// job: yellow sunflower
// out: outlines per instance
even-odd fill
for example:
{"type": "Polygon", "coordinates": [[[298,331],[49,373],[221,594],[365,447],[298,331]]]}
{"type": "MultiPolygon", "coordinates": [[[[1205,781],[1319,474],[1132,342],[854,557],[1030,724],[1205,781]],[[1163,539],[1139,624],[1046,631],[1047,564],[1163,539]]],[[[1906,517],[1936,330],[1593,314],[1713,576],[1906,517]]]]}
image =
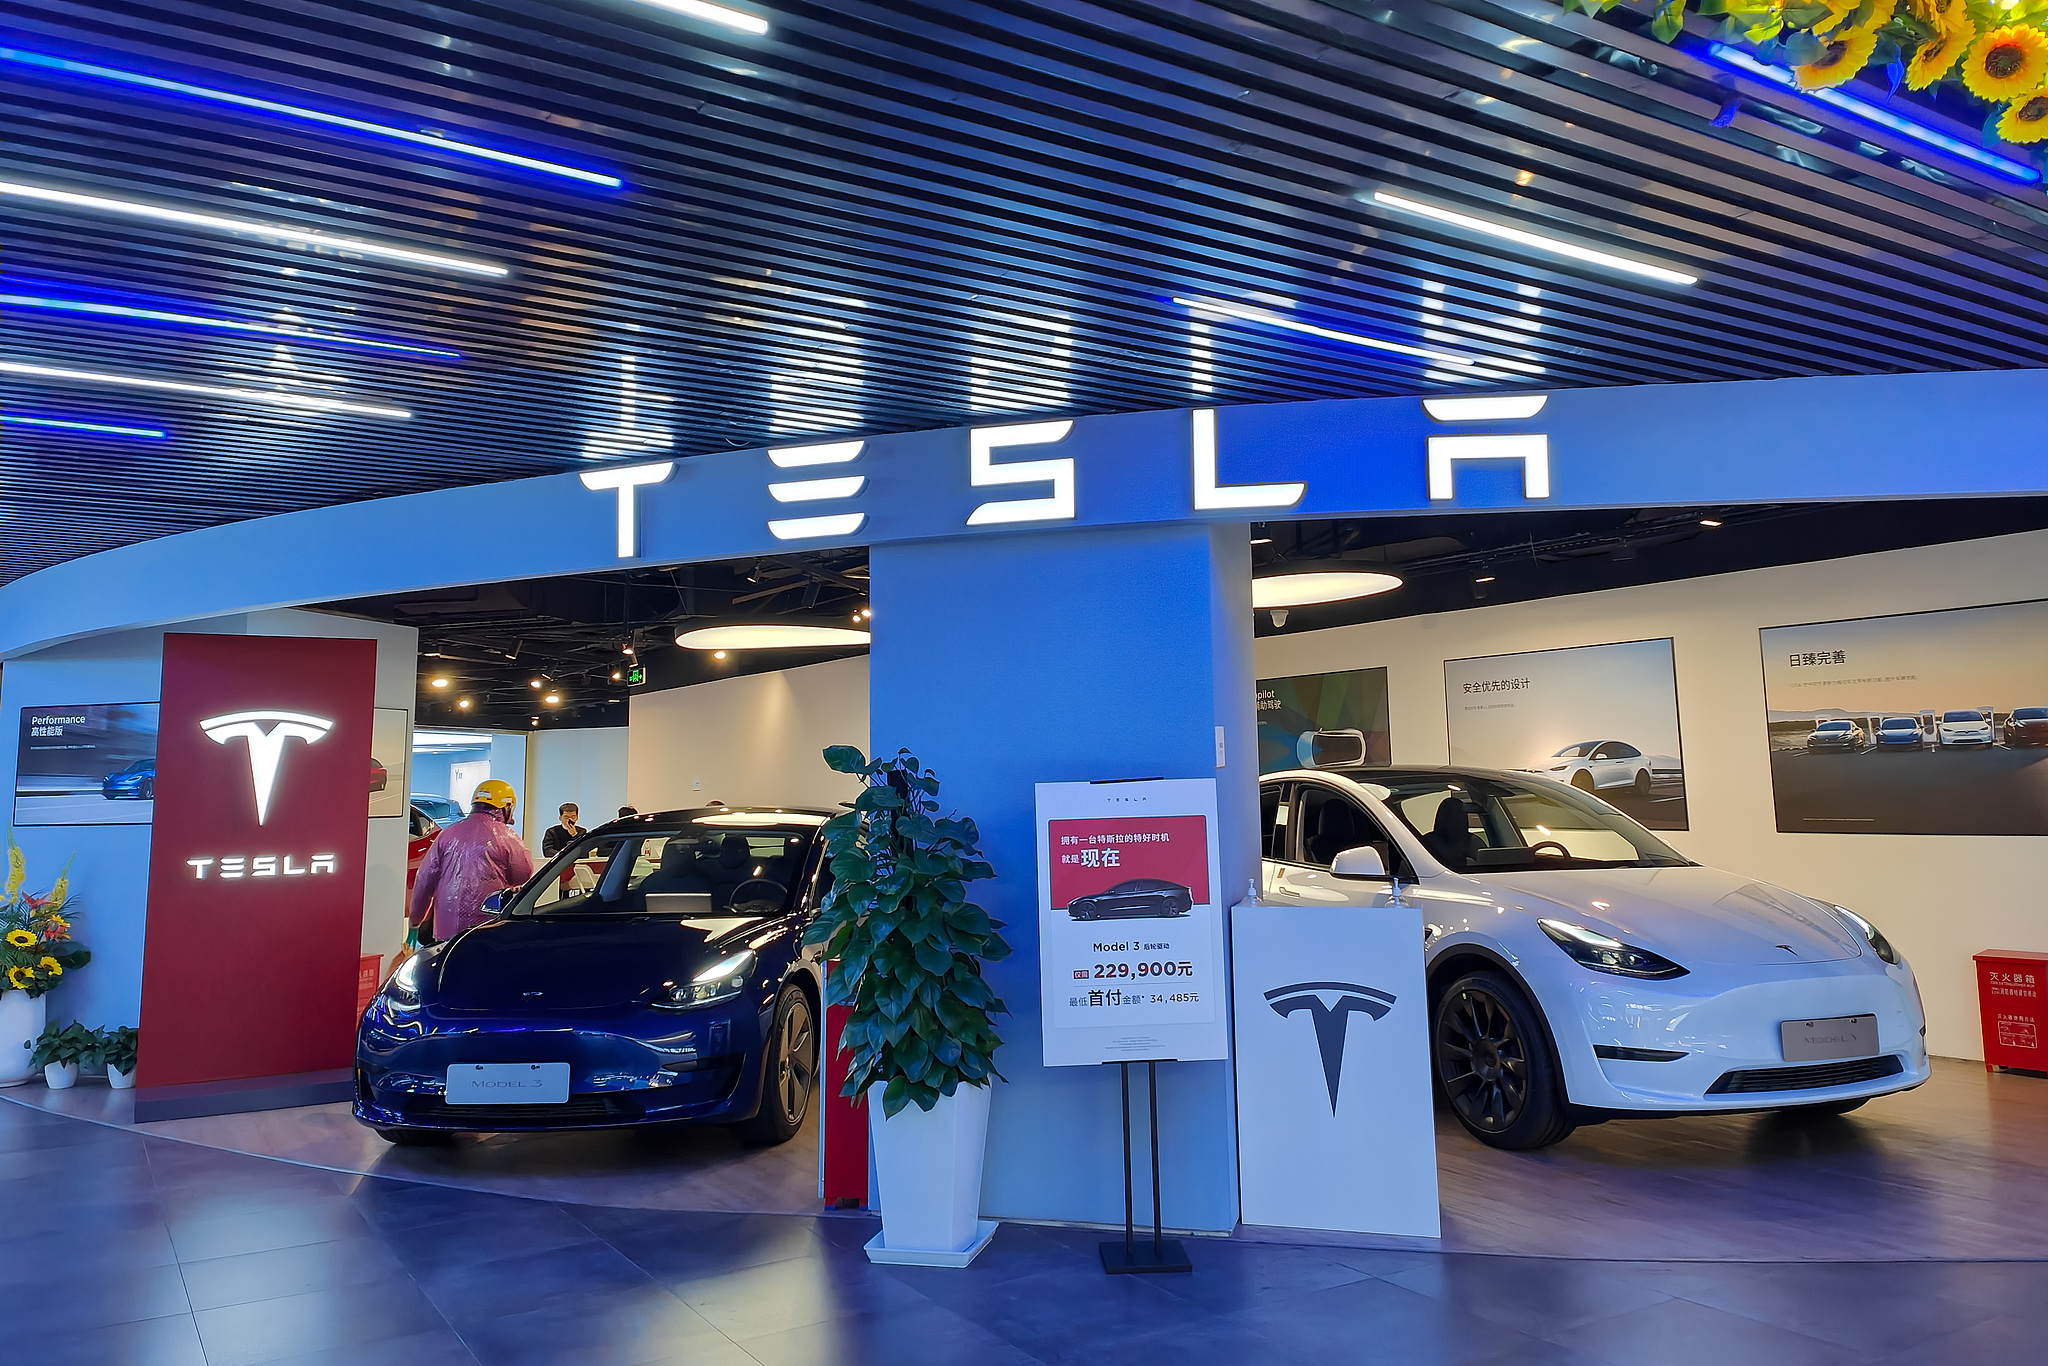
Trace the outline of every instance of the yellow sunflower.
{"type": "Polygon", "coordinates": [[[2019,144],[2048,140],[2048,91],[2037,91],[2010,103],[1996,125],[1997,136],[2005,142],[2019,144]]]}
{"type": "Polygon", "coordinates": [[[33,948],[37,942],[35,935],[27,930],[19,929],[11,929],[5,935],[6,942],[11,946],[18,948],[33,948]]]}
{"type": "Polygon", "coordinates": [[[1939,80],[1951,70],[1969,47],[1977,32],[1965,16],[1957,30],[1938,29],[1935,35],[1920,45],[1907,65],[1904,82],[1908,89],[1923,89],[1939,80]]]}
{"type": "Polygon", "coordinates": [[[23,967],[10,967],[8,971],[8,980],[11,987],[17,990],[25,990],[34,984],[34,975],[31,970],[23,967]]]}
{"type": "MultiPolygon", "coordinates": [[[[1869,14],[1862,23],[1839,28],[1833,32],[1832,37],[1845,39],[1854,34],[1874,33],[1894,18],[1897,0],[1873,0],[1869,14]]],[[[1841,22],[1831,14],[1831,22],[1841,22]]]]}
{"type": "Polygon", "coordinates": [[[1826,50],[1819,61],[1793,68],[1799,88],[1811,90],[1842,85],[1852,79],[1867,64],[1873,53],[1876,41],[1874,33],[1864,31],[1826,40],[1826,50]]]}
{"type": "Polygon", "coordinates": [[[1814,25],[1812,31],[1818,34],[1825,34],[1842,24],[1859,5],[1860,0],[1818,0],[1828,11],[1825,18],[1814,25]]]}
{"type": "Polygon", "coordinates": [[[1952,32],[1969,23],[1966,0],[1909,0],[1909,7],[1912,14],[1939,32],[1952,32]]]}
{"type": "Polygon", "coordinates": [[[39,962],[37,966],[40,971],[52,977],[61,977],[64,971],[63,966],[53,957],[44,956],[39,962]]]}
{"type": "Polygon", "coordinates": [[[1986,32],[1970,50],[1961,67],[1964,83],[1970,92],[1987,101],[2003,103],[2031,93],[2048,82],[2048,34],[2024,25],[2010,25],[1986,32]]]}

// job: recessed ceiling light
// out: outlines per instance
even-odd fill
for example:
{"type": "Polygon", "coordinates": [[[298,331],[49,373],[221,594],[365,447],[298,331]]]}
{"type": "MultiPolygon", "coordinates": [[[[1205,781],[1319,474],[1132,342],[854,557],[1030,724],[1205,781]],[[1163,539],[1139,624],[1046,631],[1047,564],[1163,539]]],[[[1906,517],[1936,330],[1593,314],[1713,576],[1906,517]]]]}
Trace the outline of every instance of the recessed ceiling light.
{"type": "Polygon", "coordinates": [[[169,433],[161,429],[82,421],[45,418],[9,414],[0,416],[0,424],[60,430],[90,434],[153,439],[165,439],[169,433]]]}
{"type": "Polygon", "coordinates": [[[1669,284],[1688,285],[1697,283],[1699,277],[1664,267],[1619,256],[1503,223],[1443,208],[1435,205],[1375,190],[1371,198],[1374,203],[1528,247],[1615,270],[1647,277],[1669,284]]]}
{"type": "Polygon", "coordinates": [[[717,650],[713,652],[713,658],[717,660],[723,660],[727,658],[726,650],[717,650]]]}
{"type": "Polygon", "coordinates": [[[288,225],[259,222],[5,180],[0,180],[0,193],[41,202],[144,218],[186,226],[256,236],[293,244],[320,247],[398,263],[501,278],[510,270],[494,263],[298,229],[288,225]]]}
{"type": "Polygon", "coordinates": [[[52,380],[112,385],[200,395],[309,411],[346,413],[409,420],[409,410],[318,397],[281,390],[250,390],[166,380],[143,376],[74,370],[0,360],[0,372],[52,380]]]}
{"type": "Polygon", "coordinates": [[[544,686],[542,678],[534,678],[529,681],[529,687],[536,690],[540,689],[544,686]]]}
{"type": "Polygon", "coordinates": [[[1473,583],[1490,583],[1496,581],[1496,576],[1495,575],[1474,576],[1473,583]]]}
{"type": "Polygon", "coordinates": [[[722,652],[726,650],[814,648],[865,646],[871,642],[870,633],[863,630],[790,623],[762,623],[703,627],[678,633],[675,643],[686,648],[722,652]]]}
{"type": "Polygon", "coordinates": [[[621,681],[623,678],[623,673],[620,671],[613,671],[610,678],[614,681],[621,681]]]}
{"type": "Polygon", "coordinates": [[[1699,524],[1704,527],[1713,528],[1719,527],[1723,525],[1722,521],[1711,518],[1701,518],[1699,524]]]}
{"type": "Polygon", "coordinates": [[[471,707],[471,699],[464,697],[457,702],[458,709],[466,710],[471,707]]]}
{"type": "Polygon", "coordinates": [[[459,351],[313,330],[280,323],[261,323],[213,316],[40,295],[0,294],[0,308],[7,307],[74,314],[119,321],[133,321],[275,338],[297,344],[336,345],[453,360],[463,359],[459,351]]]}
{"type": "Polygon", "coordinates": [[[755,35],[762,35],[768,32],[769,25],[763,17],[704,0],[644,0],[644,2],[691,17],[702,19],[755,35]]]}
{"type": "Polygon", "coordinates": [[[445,688],[449,686],[450,680],[445,677],[436,677],[430,680],[430,686],[434,688],[445,688]]]}
{"type": "Polygon", "coordinates": [[[561,700],[559,694],[553,693],[548,693],[542,697],[543,703],[547,705],[557,705],[561,700]]]}
{"type": "Polygon", "coordinates": [[[1353,571],[1309,571],[1255,578],[1252,583],[1252,604],[1255,609],[1284,608],[1349,600],[1383,593],[1401,587],[1403,580],[1390,574],[1353,571]]]}

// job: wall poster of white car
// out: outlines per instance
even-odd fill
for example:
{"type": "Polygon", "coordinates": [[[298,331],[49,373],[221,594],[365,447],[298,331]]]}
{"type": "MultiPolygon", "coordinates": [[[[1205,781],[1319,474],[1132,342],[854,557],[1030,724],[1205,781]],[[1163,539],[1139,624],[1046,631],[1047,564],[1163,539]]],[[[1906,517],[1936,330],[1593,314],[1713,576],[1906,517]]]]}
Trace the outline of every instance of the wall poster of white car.
{"type": "Polygon", "coordinates": [[[1688,826],[1672,640],[1666,638],[1445,661],[1449,763],[1529,772],[1594,793],[1650,829],[1685,830],[1688,826]]]}
{"type": "Polygon", "coordinates": [[[1761,633],[1770,756],[1778,830],[1883,834],[2048,835],[2048,654],[2048,602],[2026,602],[1763,629],[1761,633]]]}

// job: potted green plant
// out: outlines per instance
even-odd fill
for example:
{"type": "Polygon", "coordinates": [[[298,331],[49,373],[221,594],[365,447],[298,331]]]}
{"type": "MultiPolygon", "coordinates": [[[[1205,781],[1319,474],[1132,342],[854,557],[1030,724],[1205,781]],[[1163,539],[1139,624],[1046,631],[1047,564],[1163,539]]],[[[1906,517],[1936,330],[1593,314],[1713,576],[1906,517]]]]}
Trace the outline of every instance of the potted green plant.
{"type": "Polygon", "coordinates": [[[825,749],[827,765],[868,783],[851,808],[822,827],[833,885],[807,937],[836,962],[828,980],[830,1001],[851,1008],[839,1044],[853,1053],[843,1094],[866,1099],[880,1190],[883,1232],[867,1249],[872,1260],[964,1267],[993,1233],[995,1224],[978,1220],[994,1053],[1001,1045],[991,1017],[1006,1010],[982,976],[982,964],[1009,956],[997,922],[967,898],[967,883],[995,875],[980,857],[978,830],[969,818],[939,816],[938,779],[907,752],[871,762],[851,745],[825,749]]]}
{"type": "Polygon", "coordinates": [[[52,1090],[68,1089],[76,1084],[80,1066],[95,1059],[99,1053],[99,1033],[75,1021],[61,1028],[53,1023],[47,1025],[35,1043],[32,1064],[43,1068],[47,1086],[52,1090]]]}
{"type": "Polygon", "coordinates": [[[0,897],[0,1086],[21,1085],[35,1073],[34,1049],[47,1021],[45,997],[65,974],[88,963],[91,954],[72,938],[71,926],[65,915],[69,896],[68,863],[48,892],[39,897],[24,890],[28,861],[9,830],[7,836],[8,867],[0,897]]]}
{"type": "Polygon", "coordinates": [[[99,1031],[99,1057],[107,1067],[109,1086],[113,1089],[129,1089],[133,1087],[139,1044],[138,1030],[131,1025],[99,1031]]]}

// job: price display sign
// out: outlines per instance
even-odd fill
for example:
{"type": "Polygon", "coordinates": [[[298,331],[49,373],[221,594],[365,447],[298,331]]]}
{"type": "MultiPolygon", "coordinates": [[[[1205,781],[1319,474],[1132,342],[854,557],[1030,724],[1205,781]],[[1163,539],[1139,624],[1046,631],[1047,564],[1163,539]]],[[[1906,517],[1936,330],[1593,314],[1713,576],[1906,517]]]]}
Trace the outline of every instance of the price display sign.
{"type": "Polygon", "coordinates": [[[1046,1066],[1074,1066],[1143,1059],[1222,1059],[1228,1057],[1214,779],[1037,784],[1042,1042],[1046,1066]]]}

